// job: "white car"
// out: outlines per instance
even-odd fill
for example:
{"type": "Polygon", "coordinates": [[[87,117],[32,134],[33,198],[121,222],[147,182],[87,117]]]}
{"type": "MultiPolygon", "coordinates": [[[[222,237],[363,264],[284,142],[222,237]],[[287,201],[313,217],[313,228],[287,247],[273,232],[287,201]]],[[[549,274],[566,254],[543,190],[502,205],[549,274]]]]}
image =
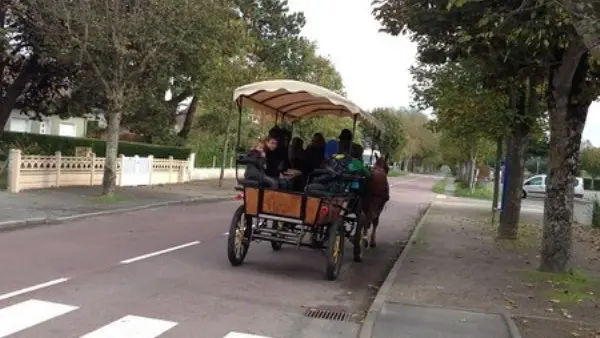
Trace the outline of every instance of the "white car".
{"type": "MultiPolygon", "coordinates": [[[[525,180],[523,186],[522,194],[522,198],[526,198],[529,196],[535,197],[536,196],[541,197],[546,195],[546,189],[547,175],[535,175],[525,180]]],[[[576,180],[576,184],[574,188],[574,196],[578,198],[583,198],[584,196],[583,178],[577,176],[576,180]]]]}

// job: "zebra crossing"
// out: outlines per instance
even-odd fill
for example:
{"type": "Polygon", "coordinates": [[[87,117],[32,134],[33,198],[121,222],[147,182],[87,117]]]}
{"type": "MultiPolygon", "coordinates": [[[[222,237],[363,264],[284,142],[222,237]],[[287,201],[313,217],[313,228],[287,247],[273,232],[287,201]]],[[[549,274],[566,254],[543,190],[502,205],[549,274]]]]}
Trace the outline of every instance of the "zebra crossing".
{"type": "MultiPolygon", "coordinates": [[[[26,332],[26,330],[74,312],[81,308],[76,306],[34,299],[30,299],[16,304],[0,308],[0,338],[9,337],[17,333],[26,332]]],[[[177,322],[139,316],[128,314],[121,318],[98,328],[79,337],[80,338],[153,338],[158,337],[177,326],[177,322]]],[[[229,332],[224,338],[272,338],[252,334],[237,332],[229,332]]]]}

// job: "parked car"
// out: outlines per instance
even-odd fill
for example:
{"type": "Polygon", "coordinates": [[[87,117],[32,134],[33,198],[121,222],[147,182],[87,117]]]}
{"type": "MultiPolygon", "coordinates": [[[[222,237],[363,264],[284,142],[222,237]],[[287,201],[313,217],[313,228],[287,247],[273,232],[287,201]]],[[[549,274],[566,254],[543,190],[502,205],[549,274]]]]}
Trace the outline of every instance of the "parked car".
{"type": "MultiPolygon", "coordinates": [[[[526,198],[529,196],[535,197],[536,196],[540,197],[545,196],[546,192],[547,175],[535,175],[525,180],[523,186],[522,194],[522,198],[526,198]]],[[[576,180],[576,184],[574,188],[574,196],[577,198],[583,198],[584,196],[583,178],[577,176],[576,180]]]]}

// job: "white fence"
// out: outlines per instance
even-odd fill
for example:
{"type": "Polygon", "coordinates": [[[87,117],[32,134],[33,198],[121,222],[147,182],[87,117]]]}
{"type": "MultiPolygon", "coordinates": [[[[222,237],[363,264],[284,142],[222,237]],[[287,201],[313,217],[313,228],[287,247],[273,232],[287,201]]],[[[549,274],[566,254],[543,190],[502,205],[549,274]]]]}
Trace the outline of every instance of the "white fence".
{"type": "MultiPolygon", "coordinates": [[[[53,156],[22,155],[20,150],[10,150],[8,173],[8,190],[15,193],[23,190],[67,186],[88,186],[101,185],[104,171],[105,159],[94,155],[78,157],[74,156],[62,156],[59,151],[53,156]]],[[[156,159],[151,156],[147,157],[126,157],[121,155],[117,162],[117,185],[125,186],[151,185],[188,182],[191,178],[191,164],[192,156],[187,160],[176,160],[171,157],[167,159],[156,159]]]]}

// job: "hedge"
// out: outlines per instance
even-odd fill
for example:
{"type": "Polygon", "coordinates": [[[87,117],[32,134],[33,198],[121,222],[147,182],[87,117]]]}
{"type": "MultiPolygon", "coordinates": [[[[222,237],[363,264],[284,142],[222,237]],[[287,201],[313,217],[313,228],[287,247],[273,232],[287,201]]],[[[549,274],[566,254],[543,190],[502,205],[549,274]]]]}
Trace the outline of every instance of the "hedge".
{"type": "MultiPolygon", "coordinates": [[[[74,156],[76,147],[90,147],[95,154],[100,157],[104,157],[106,153],[106,141],[97,139],[67,137],[51,135],[35,134],[12,132],[0,132],[0,158],[3,151],[5,157],[9,148],[17,148],[23,150],[25,154],[48,155],[54,155],[55,151],[59,151],[66,156],[74,156]]],[[[188,158],[191,152],[189,148],[170,146],[166,146],[134,142],[123,141],[119,142],[118,153],[127,156],[147,156],[152,155],[156,158],[167,158],[171,156],[176,159],[184,160],[188,158]]]]}
{"type": "MultiPolygon", "coordinates": [[[[588,177],[584,178],[584,189],[587,190],[591,190],[591,178],[586,178],[588,177]]],[[[596,191],[600,190],[600,178],[599,180],[598,178],[594,180],[594,189],[592,189],[596,191]]]]}

